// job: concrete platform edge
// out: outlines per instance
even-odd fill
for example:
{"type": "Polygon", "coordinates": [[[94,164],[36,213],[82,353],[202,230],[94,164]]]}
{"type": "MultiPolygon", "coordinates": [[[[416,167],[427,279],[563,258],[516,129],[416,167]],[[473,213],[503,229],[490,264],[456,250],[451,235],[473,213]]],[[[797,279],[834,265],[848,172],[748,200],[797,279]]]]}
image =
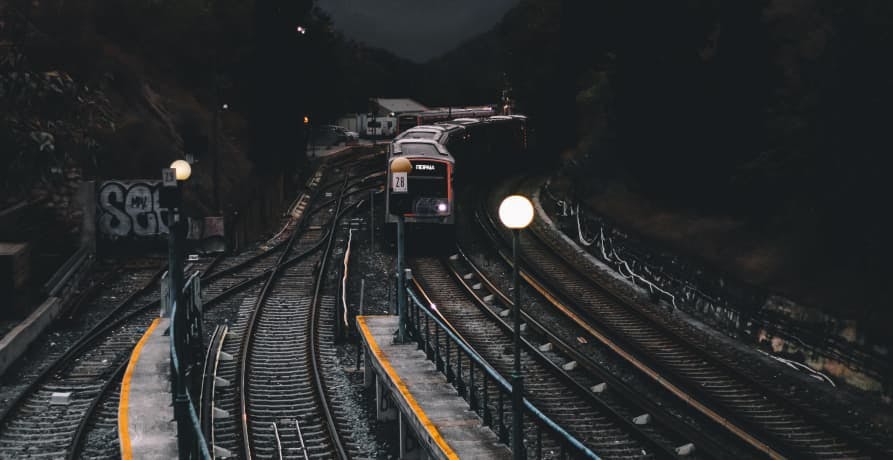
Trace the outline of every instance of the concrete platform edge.
{"type": "MultiPolygon", "coordinates": [[[[400,391],[394,393],[396,403],[404,414],[418,413],[415,401],[410,401],[412,397],[393,370],[389,371],[382,366],[383,357],[366,324],[365,317],[359,315],[356,320],[360,326],[364,344],[368,352],[380,358],[371,361],[378,375],[388,375],[394,384],[400,391]]],[[[458,458],[455,453],[448,445],[434,426],[427,419],[421,420],[415,417],[408,417],[408,421],[413,427],[413,431],[419,434],[425,433],[427,439],[422,442],[429,447],[428,451],[436,458],[445,460],[458,458]],[[437,449],[430,449],[436,445],[437,449]]]]}
{"type": "Polygon", "coordinates": [[[169,318],[157,318],[146,331],[133,350],[122,384],[119,406],[118,435],[122,460],[141,459],[178,458],[177,431],[172,404],[170,377],[170,337],[166,334],[169,327],[169,318]]]}
{"type": "Polygon", "coordinates": [[[4,373],[27,349],[33,342],[57,317],[61,309],[62,303],[59,297],[49,297],[24,320],[4,336],[0,343],[0,376],[4,373]]]}

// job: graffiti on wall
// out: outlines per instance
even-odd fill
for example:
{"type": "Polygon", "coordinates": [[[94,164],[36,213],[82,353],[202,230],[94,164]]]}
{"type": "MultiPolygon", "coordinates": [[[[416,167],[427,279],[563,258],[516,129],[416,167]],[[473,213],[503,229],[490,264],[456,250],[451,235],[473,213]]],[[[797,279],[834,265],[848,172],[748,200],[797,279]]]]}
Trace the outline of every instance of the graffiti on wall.
{"type": "MultiPolygon", "coordinates": [[[[140,180],[126,181],[113,180],[104,182],[100,185],[98,196],[97,224],[99,233],[108,240],[133,239],[150,239],[169,235],[168,220],[168,209],[160,206],[159,195],[161,181],[140,180]]],[[[223,246],[224,224],[222,217],[212,217],[194,218],[188,217],[185,223],[187,230],[186,240],[199,240],[210,250],[217,250],[223,246]]]]}
{"type": "Polygon", "coordinates": [[[159,206],[159,190],[161,186],[161,181],[106,181],[100,185],[98,197],[98,230],[104,236],[111,239],[115,239],[131,237],[153,237],[170,233],[166,224],[168,210],[159,206]]]}

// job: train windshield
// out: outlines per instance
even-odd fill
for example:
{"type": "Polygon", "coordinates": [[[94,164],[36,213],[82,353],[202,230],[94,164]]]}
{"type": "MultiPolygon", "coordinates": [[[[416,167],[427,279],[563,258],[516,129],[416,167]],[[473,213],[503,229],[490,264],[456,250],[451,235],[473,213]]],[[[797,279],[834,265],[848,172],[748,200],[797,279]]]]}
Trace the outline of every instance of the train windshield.
{"type": "Polygon", "coordinates": [[[404,143],[399,146],[400,152],[404,155],[438,155],[439,153],[437,149],[434,145],[425,143],[404,143]]]}

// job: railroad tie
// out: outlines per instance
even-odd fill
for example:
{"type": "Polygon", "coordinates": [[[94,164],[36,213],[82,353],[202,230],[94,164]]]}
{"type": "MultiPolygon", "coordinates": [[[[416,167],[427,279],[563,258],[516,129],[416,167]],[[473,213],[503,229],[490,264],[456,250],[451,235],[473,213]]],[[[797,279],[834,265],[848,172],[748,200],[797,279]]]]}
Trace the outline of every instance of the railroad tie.
{"type": "Polygon", "coordinates": [[[214,456],[216,458],[232,458],[232,453],[228,450],[224,448],[215,445],[213,446],[214,456]]]}
{"type": "Polygon", "coordinates": [[[683,445],[676,448],[675,451],[679,456],[687,456],[692,454],[695,450],[695,445],[691,443],[688,443],[683,445]]]}
{"type": "Polygon", "coordinates": [[[53,405],[67,405],[70,403],[72,392],[52,392],[50,404],[53,405]]]}

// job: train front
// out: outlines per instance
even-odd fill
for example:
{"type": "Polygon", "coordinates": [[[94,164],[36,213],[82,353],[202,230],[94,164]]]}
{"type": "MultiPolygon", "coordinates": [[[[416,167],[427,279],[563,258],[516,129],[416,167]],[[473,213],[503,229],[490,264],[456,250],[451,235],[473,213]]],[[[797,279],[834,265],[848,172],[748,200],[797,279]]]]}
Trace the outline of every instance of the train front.
{"type": "Polygon", "coordinates": [[[407,224],[423,225],[425,224],[451,226],[455,223],[453,195],[453,175],[454,159],[444,147],[434,141],[423,139],[408,139],[395,143],[388,164],[388,198],[386,202],[386,222],[397,223],[397,214],[402,213],[407,224]],[[406,173],[392,173],[391,165],[398,158],[408,159],[412,168],[406,173]]]}

